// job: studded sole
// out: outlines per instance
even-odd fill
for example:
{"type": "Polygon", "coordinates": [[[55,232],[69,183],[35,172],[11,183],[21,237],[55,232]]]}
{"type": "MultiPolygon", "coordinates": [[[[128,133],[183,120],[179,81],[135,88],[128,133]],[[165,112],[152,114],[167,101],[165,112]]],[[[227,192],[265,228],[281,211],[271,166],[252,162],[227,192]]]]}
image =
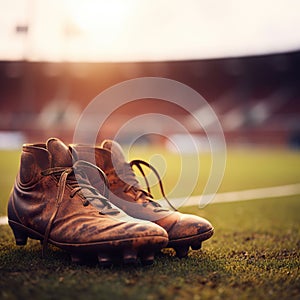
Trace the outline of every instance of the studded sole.
{"type": "MultiPolygon", "coordinates": [[[[81,244],[69,243],[63,243],[55,241],[51,239],[48,240],[49,243],[70,253],[72,262],[77,263],[83,263],[87,257],[97,257],[100,265],[104,267],[111,266],[114,262],[118,261],[125,264],[136,264],[140,256],[142,263],[149,264],[153,263],[155,253],[159,252],[162,248],[166,246],[168,242],[167,238],[163,236],[147,236],[145,237],[138,237],[132,238],[98,242],[93,242],[81,244]]],[[[43,235],[15,221],[9,220],[9,224],[13,231],[17,245],[26,245],[28,237],[29,238],[42,241],[44,237],[43,235]]]]}
{"type": "Polygon", "coordinates": [[[197,250],[201,249],[202,243],[204,241],[208,239],[213,235],[214,231],[213,227],[212,229],[204,233],[199,234],[174,240],[170,240],[166,248],[172,248],[175,250],[176,254],[177,257],[182,258],[187,257],[190,246],[193,250],[197,250]]]}

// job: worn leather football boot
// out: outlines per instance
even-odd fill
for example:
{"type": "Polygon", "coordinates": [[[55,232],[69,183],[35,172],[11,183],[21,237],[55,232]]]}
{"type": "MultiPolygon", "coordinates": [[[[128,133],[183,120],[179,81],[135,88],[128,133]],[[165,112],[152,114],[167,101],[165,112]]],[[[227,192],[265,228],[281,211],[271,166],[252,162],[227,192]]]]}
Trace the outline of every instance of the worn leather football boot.
{"type": "MultiPolygon", "coordinates": [[[[139,221],[127,215],[119,209],[115,207],[91,185],[85,173],[86,169],[95,169],[94,165],[83,161],[77,161],[73,164],[71,153],[67,147],[59,140],[53,138],[48,140],[46,144],[28,144],[23,146],[20,167],[8,204],[8,214],[9,224],[13,231],[17,245],[26,245],[28,237],[39,240],[43,245],[43,254],[48,242],[71,253],[72,261],[79,262],[85,258],[97,257],[99,262],[103,266],[109,265],[115,260],[127,263],[135,263],[138,255],[145,264],[153,263],[154,253],[167,245],[168,235],[161,227],[149,222],[139,221]]],[[[105,176],[101,170],[96,169],[105,180],[105,176]]]]}
{"type": "MultiPolygon", "coordinates": [[[[109,198],[111,202],[133,217],[151,221],[161,226],[168,232],[169,242],[167,247],[174,248],[178,257],[186,257],[190,247],[195,250],[200,249],[203,241],[209,239],[213,234],[213,227],[206,219],[193,215],[180,213],[175,209],[171,210],[162,206],[153,200],[148,183],[148,192],[142,189],[132,169],[135,164],[147,180],[141,165],[145,165],[153,170],[159,178],[158,172],[152,166],[145,162],[140,160],[134,160],[127,164],[123,151],[118,143],[109,140],[105,140],[100,147],[92,147],[81,145],[76,145],[70,146],[77,159],[83,159],[97,164],[98,167],[104,171],[108,179],[110,192],[109,198]]],[[[104,184],[94,172],[93,176],[89,175],[90,182],[98,189],[102,190],[104,184]]],[[[163,196],[165,197],[161,181],[159,180],[163,196]]]]}

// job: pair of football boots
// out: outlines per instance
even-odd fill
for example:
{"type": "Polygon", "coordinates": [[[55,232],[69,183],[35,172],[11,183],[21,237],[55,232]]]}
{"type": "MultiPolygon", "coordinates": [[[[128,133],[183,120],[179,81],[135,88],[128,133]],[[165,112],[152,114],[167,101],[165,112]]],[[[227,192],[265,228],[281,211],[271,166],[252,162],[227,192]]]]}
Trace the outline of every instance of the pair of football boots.
{"type": "Polygon", "coordinates": [[[178,257],[186,257],[190,247],[195,250],[200,249],[203,241],[211,237],[213,233],[213,227],[208,221],[201,217],[181,213],[173,209],[165,208],[153,200],[147,180],[148,190],[143,190],[139,184],[132,167],[136,166],[145,175],[142,165],[149,167],[159,176],[156,170],[146,162],[139,160],[135,160],[128,163],[119,144],[109,140],[104,141],[100,147],[94,147],[82,145],[72,145],[68,147],[62,142],[55,138],[51,138],[44,144],[24,144],[22,150],[20,168],[8,204],[8,214],[9,224],[13,231],[17,245],[25,245],[28,238],[40,240],[45,254],[48,242],[71,253],[72,262],[80,262],[86,259],[97,258],[101,266],[108,266],[116,261],[127,264],[135,263],[140,259],[143,264],[152,264],[156,253],[163,248],[174,248],[178,257]]]}

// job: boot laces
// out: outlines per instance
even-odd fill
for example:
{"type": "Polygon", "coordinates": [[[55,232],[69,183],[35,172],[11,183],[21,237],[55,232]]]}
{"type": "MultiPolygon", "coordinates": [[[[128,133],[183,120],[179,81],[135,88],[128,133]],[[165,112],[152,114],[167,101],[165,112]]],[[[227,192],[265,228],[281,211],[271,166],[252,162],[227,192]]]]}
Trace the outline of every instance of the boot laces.
{"type": "Polygon", "coordinates": [[[67,185],[72,188],[70,194],[70,198],[73,198],[77,193],[81,198],[84,206],[91,204],[100,210],[98,214],[107,215],[115,215],[119,213],[119,210],[113,208],[107,199],[109,194],[108,187],[104,189],[103,196],[90,184],[84,171],[83,172],[83,168],[92,168],[97,169],[100,175],[103,179],[106,184],[103,186],[107,186],[108,181],[106,176],[102,170],[96,166],[86,161],[78,160],[70,167],[55,167],[44,170],[40,173],[44,176],[54,175],[58,181],[58,186],[55,205],[56,207],[47,225],[44,237],[43,244],[43,250],[42,252],[44,256],[46,250],[51,229],[55,218],[58,212],[60,206],[63,201],[65,189],[67,185]]]}
{"type": "MultiPolygon", "coordinates": [[[[167,209],[162,208],[160,204],[154,201],[151,191],[150,185],[148,180],[142,167],[142,165],[146,166],[152,171],[153,171],[158,180],[160,188],[160,191],[163,197],[167,202],[170,207],[175,211],[177,210],[168,199],[165,194],[164,188],[159,174],[157,170],[153,166],[146,162],[142,160],[133,160],[128,164],[126,163],[123,169],[124,176],[125,186],[123,191],[126,193],[132,191],[135,196],[134,200],[137,201],[142,198],[144,198],[145,202],[143,202],[143,205],[146,206],[150,204],[156,207],[156,211],[161,211],[167,209]],[[133,170],[133,166],[136,166],[142,175],[145,181],[147,187],[147,191],[141,188],[133,170]]],[[[119,172],[118,173],[119,176],[119,172]]]]}

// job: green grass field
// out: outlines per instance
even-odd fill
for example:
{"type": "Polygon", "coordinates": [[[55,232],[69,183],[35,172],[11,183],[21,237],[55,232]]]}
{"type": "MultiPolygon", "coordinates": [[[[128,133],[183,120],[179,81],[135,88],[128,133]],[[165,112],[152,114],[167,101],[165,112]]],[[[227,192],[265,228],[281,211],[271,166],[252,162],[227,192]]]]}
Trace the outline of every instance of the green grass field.
{"type": "MultiPolygon", "coordinates": [[[[283,150],[257,149],[229,149],[227,155],[227,162],[223,180],[218,192],[224,192],[289,184],[296,183],[300,183],[300,153],[295,151],[283,150]]],[[[130,159],[142,158],[148,161],[156,153],[160,154],[165,161],[163,162],[164,168],[160,167],[159,162],[162,160],[156,159],[152,164],[163,174],[166,168],[163,179],[164,185],[167,193],[172,191],[178,180],[180,172],[180,156],[168,152],[161,148],[148,148],[138,147],[129,153],[130,159]]],[[[0,215],[6,215],[7,200],[15,178],[18,169],[20,157],[20,151],[0,151],[0,171],[2,175],[0,182],[0,215]]],[[[185,183],[188,184],[191,179],[187,173],[180,182],[182,187],[176,194],[172,193],[171,197],[182,197],[190,194],[195,195],[201,194],[209,176],[211,158],[209,154],[200,154],[200,169],[199,180],[193,191],[185,190],[185,183]]],[[[187,154],[184,161],[189,163],[190,160],[191,168],[193,168],[193,156],[189,158],[187,154]]],[[[159,190],[154,188],[154,195],[160,197],[159,190]]]]}
{"type": "MultiPolygon", "coordinates": [[[[55,248],[50,248],[45,259],[41,259],[41,248],[39,242],[30,240],[24,248],[15,246],[13,236],[8,225],[0,226],[0,299],[167,299],[300,299],[300,195],[287,197],[221,204],[211,204],[200,210],[196,207],[184,207],[181,211],[200,215],[210,220],[215,228],[215,235],[203,244],[202,251],[190,251],[189,257],[181,260],[175,257],[173,251],[165,249],[157,257],[154,265],[149,267],[135,266],[114,266],[108,269],[103,269],[94,264],[80,265],[72,264],[68,254],[55,248]]],[[[219,192],[280,185],[300,182],[300,153],[283,150],[229,150],[225,175],[219,192]]],[[[19,162],[19,152],[1,152],[0,161],[1,181],[1,215],[6,214],[7,198],[17,171],[19,162]]],[[[178,171],[176,155],[163,153],[168,170],[164,177],[166,190],[171,190],[177,179],[178,171]]],[[[209,156],[200,158],[203,166],[203,176],[192,194],[196,194],[203,189],[203,182],[209,171],[209,156]]],[[[137,149],[135,156],[147,159],[153,155],[152,149],[137,149]]]]}

